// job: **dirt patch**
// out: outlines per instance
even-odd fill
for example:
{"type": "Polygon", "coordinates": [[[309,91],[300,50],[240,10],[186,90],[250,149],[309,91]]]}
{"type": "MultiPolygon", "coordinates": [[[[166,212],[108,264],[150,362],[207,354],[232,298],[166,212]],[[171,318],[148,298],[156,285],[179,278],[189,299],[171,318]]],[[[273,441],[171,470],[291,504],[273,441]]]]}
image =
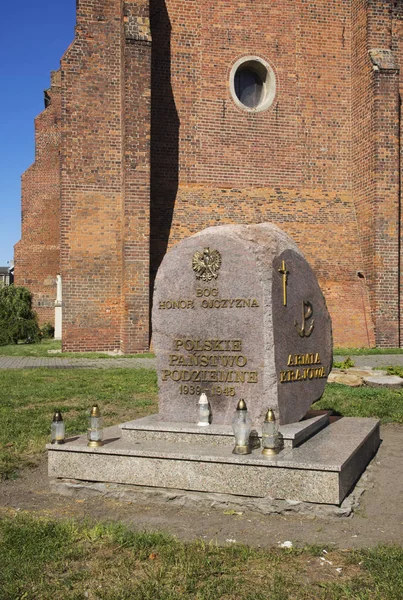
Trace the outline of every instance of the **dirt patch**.
{"type": "Polygon", "coordinates": [[[384,543],[403,544],[403,462],[400,457],[403,438],[403,425],[388,424],[381,428],[382,444],[368,471],[368,478],[365,484],[366,490],[361,498],[360,507],[352,517],[326,517],[294,515],[264,515],[248,510],[227,511],[215,508],[185,507],[175,505],[168,502],[137,503],[122,502],[110,498],[96,497],[85,499],[64,497],[50,491],[45,456],[37,468],[25,470],[17,480],[0,482],[0,515],[11,514],[18,510],[55,518],[89,518],[121,521],[137,530],[161,530],[170,532],[185,540],[201,538],[207,541],[215,540],[221,544],[238,542],[261,547],[275,546],[287,540],[298,546],[309,544],[324,544],[341,548],[369,547],[384,543]]]}

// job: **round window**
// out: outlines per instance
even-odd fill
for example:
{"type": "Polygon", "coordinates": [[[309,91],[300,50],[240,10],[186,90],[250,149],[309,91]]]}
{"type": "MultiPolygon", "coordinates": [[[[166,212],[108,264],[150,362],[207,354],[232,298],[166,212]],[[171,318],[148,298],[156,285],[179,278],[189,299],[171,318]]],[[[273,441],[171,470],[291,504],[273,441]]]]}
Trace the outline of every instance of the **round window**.
{"type": "Polygon", "coordinates": [[[254,57],[244,57],[236,62],[231,69],[230,83],[231,93],[234,100],[237,105],[247,111],[261,111],[266,109],[272,104],[275,94],[276,89],[274,72],[268,63],[261,58],[253,56],[254,57]]]}

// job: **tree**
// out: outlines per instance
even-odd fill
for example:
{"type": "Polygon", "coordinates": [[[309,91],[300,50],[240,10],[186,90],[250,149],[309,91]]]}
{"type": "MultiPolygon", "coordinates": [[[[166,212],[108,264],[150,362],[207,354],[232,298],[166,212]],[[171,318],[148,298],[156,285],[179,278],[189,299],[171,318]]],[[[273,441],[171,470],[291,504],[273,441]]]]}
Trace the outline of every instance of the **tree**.
{"type": "Polygon", "coordinates": [[[0,345],[16,344],[21,340],[36,342],[40,341],[40,330],[36,313],[32,309],[32,294],[27,288],[10,285],[0,287],[0,345]]]}

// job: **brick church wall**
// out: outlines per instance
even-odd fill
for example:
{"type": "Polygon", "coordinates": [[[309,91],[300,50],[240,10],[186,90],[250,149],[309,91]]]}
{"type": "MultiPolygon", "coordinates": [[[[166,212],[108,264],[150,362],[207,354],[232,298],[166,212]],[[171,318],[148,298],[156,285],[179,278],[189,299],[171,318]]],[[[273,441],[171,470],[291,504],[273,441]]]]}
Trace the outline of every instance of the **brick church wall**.
{"type": "Polygon", "coordinates": [[[54,75],[51,92],[52,103],[36,121],[36,161],[23,177],[23,236],[16,248],[16,278],[33,289],[37,305],[55,297],[54,277],[59,269],[59,221],[60,225],[60,266],[63,278],[63,350],[144,350],[148,348],[150,293],[155,273],[167,249],[188,235],[213,224],[275,222],[297,241],[317,274],[332,317],[335,344],[346,346],[399,346],[403,296],[401,288],[401,260],[400,88],[399,67],[402,58],[403,8],[390,0],[315,1],[297,0],[202,2],[193,0],[78,0],[76,37],[61,61],[61,75],[54,75]],[[268,111],[246,112],[231,98],[230,72],[237,59],[255,55],[268,62],[276,77],[276,95],[268,111]]]}
{"type": "MultiPolygon", "coordinates": [[[[183,237],[210,225],[234,222],[238,223],[275,222],[296,239],[317,273],[332,316],[336,344],[365,346],[374,344],[374,334],[367,291],[357,273],[364,270],[354,199],[351,139],[351,16],[349,3],[264,2],[258,1],[248,8],[239,0],[228,3],[187,3],[185,15],[180,0],[167,0],[165,32],[170,29],[171,76],[169,84],[153,98],[153,119],[157,120],[162,110],[158,108],[165,90],[170,97],[171,113],[178,112],[172,122],[181,124],[177,131],[171,126],[171,140],[166,137],[152,141],[152,164],[158,180],[163,182],[170,165],[170,157],[178,157],[177,182],[173,176],[163,187],[152,186],[152,253],[154,272],[165,249],[183,237]],[[229,92],[229,74],[232,64],[243,55],[259,55],[271,65],[276,75],[278,90],[270,110],[257,113],[246,112],[236,106],[229,92]]],[[[165,47],[153,49],[155,66],[166,58],[168,45],[165,41],[165,47]]],[[[153,40],[159,36],[158,23],[152,21],[153,40]]]]}
{"type": "Polygon", "coordinates": [[[51,74],[51,87],[47,92],[50,103],[47,107],[35,120],[35,161],[22,176],[22,232],[21,239],[15,246],[15,285],[27,287],[33,294],[33,307],[37,313],[41,323],[48,322],[54,323],[54,302],[56,298],[56,276],[60,269],[60,168],[61,100],[61,75],[59,70],[51,74]]]}
{"type": "MultiPolygon", "coordinates": [[[[371,311],[364,313],[366,322],[374,323],[375,307],[374,278],[375,266],[375,233],[374,210],[376,194],[375,177],[375,157],[374,118],[373,114],[374,110],[373,69],[368,52],[368,23],[367,0],[356,0],[352,5],[352,113],[352,146],[353,190],[357,219],[360,243],[363,261],[362,265],[363,269],[358,273],[361,280],[363,297],[369,296],[371,311]]],[[[375,340],[371,337],[371,346],[375,340]]]]}
{"type": "Polygon", "coordinates": [[[375,327],[375,342],[380,347],[398,347],[401,342],[400,332],[401,310],[400,306],[401,268],[400,262],[401,210],[400,143],[399,44],[394,32],[401,18],[397,4],[389,0],[385,2],[371,0],[366,3],[367,17],[367,32],[365,64],[361,64],[359,71],[362,82],[365,74],[366,85],[362,88],[367,97],[361,104],[362,119],[357,119],[357,138],[363,149],[366,142],[365,159],[366,170],[359,175],[368,188],[361,187],[363,192],[358,212],[358,218],[367,222],[367,227],[363,227],[361,243],[370,265],[367,278],[375,327]]]}
{"type": "MultiPolygon", "coordinates": [[[[393,24],[392,31],[393,33],[392,48],[396,58],[398,66],[401,70],[403,63],[403,4],[394,2],[393,7],[393,24]]],[[[399,223],[400,231],[400,240],[403,232],[403,213],[401,205],[401,193],[402,195],[401,185],[403,180],[402,165],[403,132],[402,123],[402,110],[403,82],[399,76],[399,132],[400,154],[400,187],[399,191],[400,205],[399,223]]],[[[403,264],[402,247],[400,241],[399,252],[400,257],[399,268],[399,274],[400,278],[399,285],[399,295],[400,303],[399,307],[400,335],[400,343],[403,344],[403,276],[403,264]]]]}
{"type": "Polygon", "coordinates": [[[104,0],[78,0],[75,40],[62,58],[63,88],[62,118],[63,122],[62,211],[61,230],[64,316],[63,321],[63,349],[67,351],[80,350],[102,350],[145,351],[149,343],[148,319],[149,259],[149,166],[150,44],[148,3],[104,0]]]}
{"type": "Polygon", "coordinates": [[[63,349],[69,351],[88,349],[114,350],[120,343],[122,255],[122,164],[123,158],[122,135],[122,90],[120,77],[122,60],[122,23],[119,0],[111,1],[79,0],[77,8],[76,37],[61,61],[63,94],[62,113],[63,126],[62,141],[62,179],[61,260],[63,280],[63,349]]]}
{"type": "Polygon", "coordinates": [[[147,350],[149,345],[149,274],[150,270],[149,251],[150,207],[150,121],[151,99],[151,38],[148,1],[135,1],[124,2],[124,36],[125,40],[124,53],[124,138],[125,142],[124,155],[124,196],[122,302],[121,349],[125,352],[147,350]]]}

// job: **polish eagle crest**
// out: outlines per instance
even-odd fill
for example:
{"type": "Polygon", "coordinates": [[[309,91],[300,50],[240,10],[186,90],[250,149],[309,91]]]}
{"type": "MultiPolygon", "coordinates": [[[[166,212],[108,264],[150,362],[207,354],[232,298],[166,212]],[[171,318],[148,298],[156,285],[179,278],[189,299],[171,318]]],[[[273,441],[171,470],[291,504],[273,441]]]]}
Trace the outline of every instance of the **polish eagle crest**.
{"type": "Polygon", "coordinates": [[[196,251],[193,256],[192,263],[192,267],[196,274],[196,278],[205,281],[210,281],[213,279],[217,279],[219,270],[221,266],[221,254],[216,250],[210,251],[210,248],[206,247],[202,252],[196,251]]]}

